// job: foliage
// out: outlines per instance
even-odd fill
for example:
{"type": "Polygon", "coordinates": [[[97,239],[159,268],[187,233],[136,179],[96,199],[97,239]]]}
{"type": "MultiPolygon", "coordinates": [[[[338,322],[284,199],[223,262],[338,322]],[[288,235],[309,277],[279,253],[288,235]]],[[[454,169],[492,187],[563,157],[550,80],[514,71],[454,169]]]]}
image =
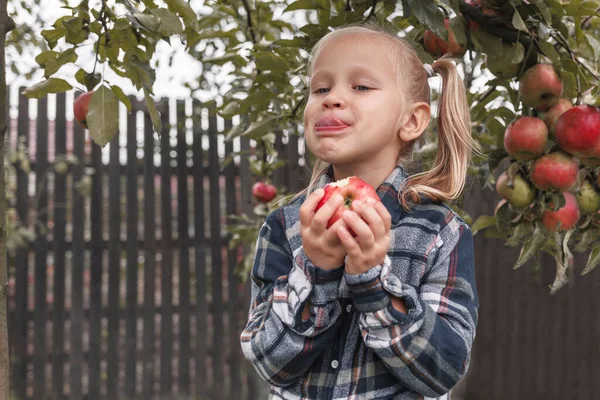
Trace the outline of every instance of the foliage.
{"type": "MultiPolygon", "coordinates": [[[[259,153],[250,157],[252,172],[259,180],[268,180],[281,163],[273,145],[276,131],[302,132],[299,122],[307,96],[306,71],[309,51],[316,41],[331,29],[347,24],[373,19],[389,25],[414,45],[423,61],[431,63],[437,55],[430,55],[423,46],[423,34],[428,30],[448,41],[445,17],[456,38],[468,51],[458,62],[464,71],[473,123],[473,134],[485,157],[477,157],[470,173],[488,189],[493,189],[498,171],[513,162],[503,147],[504,132],[509,123],[523,115],[537,116],[538,112],[523,105],[516,82],[530,66],[540,62],[551,63],[561,74],[565,97],[577,103],[600,105],[597,64],[600,57],[600,1],[502,0],[298,0],[294,1],[206,0],[205,11],[197,15],[184,0],[144,1],[120,0],[110,4],[105,0],[95,5],[86,0],[70,8],[73,15],[59,19],[43,33],[48,49],[41,52],[36,59],[45,72],[46,81],[28,89],[27,95],[35,97],[70,87],[73,80],[51,81],[63,64],[76,62],[78,48],[93,42],[98,63],[107,66],[121,76],[129,78],[137,89],[144,92],[154,121],[158,121],[157,112],[150,97],[155,76],[151,63],[157,42],[178,37],[186,43],[186,51],[201,61],[203,73],[228,67],[233,79],[217,110],[223,118],[244,117],[226,133],[227,141],[242,136],[256,141],[259,153]],[[63,51],[54,50],[60,41],[67,44],[63,51]]],[[[523,246],[516,267],[537,258],[541,250],[553,254],[557,262],[557,278],[551,289],[556,291],[566,280],[571,251],[591,251],[586,273],[600,261],[598,226],[600,217],[595,214],[583,220],[574,231],[556,235],[545,232],[539,227],[539,216],[556,193],[540,191],[531,209],[517,210],[505,205],[493,216],[480,216],[473,224],[474,233],[485,229],[485,236],[502,238],[509,246],[523,246]]],[[[243,244],[251,249],[264,217],[284,199],[284,192],[276,199],[231,222],[232,246],[243,244]]],[[[105,109],[110,110],[117,100],[127,104],[123,91],[104,80],[95,70],[79,71],[74,79],[89,90],[100,86],[108,99],[105,109]]],[[[102,138],[110,140],[112,127],[101,125],[102,117],[94,128],[102,138]]],[[[418,154],[426,164],[435,155],[435,147],[425,146],[418,154]]],[[[191,88],[193,93],[212,84],[199,76],[197,87],[191,88]]],[[[240,273],[247,277],[252,254],[251,250],[240,273]]],[[[453,207],[466,218],[470,219],[459,200],[453,207]]],[[[518,169],[527,177],[529,163],[520,163],[518,169]]],[[[588,169],[588,173],[595,177],[599,169],[588,169]]]]}

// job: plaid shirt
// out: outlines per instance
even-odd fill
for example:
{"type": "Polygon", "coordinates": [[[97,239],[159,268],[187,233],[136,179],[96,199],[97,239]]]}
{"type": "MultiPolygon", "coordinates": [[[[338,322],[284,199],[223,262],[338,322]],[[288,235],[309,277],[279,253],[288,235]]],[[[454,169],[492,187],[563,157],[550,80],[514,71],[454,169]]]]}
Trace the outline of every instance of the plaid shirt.
{"type": "MultiPolygon", "coordinates": [[[[328,271],[312,264],[303,251],[300,233],[299,210],[305,196],[271,213],[260,230],[252,273],[252,297],[248,322],[240,337],[243,353],[261,376],[271,384],[270,399],[405,399],[450,398],[449,392],[467,372],[477,321],[478,298],[476,294],[472,235],[469,227],[446,205],[425,201],[406,213],[398,200],[398,190],[406,177],[402,168],[397,166],[377,191],[392,217],[391,244],[385,262],[359,275],[345,274],[343,267],[328,271]],[[389,294],[404,299],[408,314],[397,311],[391,304],[389,294]],[[303,321],[302,310],[310,299],[311,318],[303,321]]],[[[319,188],[331,181],[331,170],[319,180],[319,188]]]]}

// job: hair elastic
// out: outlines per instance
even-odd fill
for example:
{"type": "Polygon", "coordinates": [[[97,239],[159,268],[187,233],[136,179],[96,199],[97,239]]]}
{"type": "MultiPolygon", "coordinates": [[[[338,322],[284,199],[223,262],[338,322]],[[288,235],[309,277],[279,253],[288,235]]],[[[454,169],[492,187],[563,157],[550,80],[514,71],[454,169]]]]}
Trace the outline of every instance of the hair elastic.
{"type": "Polygon", "coordinates": [[[425,62],[424,67],[428,77],[429,78],[433,77],[435,74],[435,72],[433,68],[430,64],[426,63],[425,62]]]}

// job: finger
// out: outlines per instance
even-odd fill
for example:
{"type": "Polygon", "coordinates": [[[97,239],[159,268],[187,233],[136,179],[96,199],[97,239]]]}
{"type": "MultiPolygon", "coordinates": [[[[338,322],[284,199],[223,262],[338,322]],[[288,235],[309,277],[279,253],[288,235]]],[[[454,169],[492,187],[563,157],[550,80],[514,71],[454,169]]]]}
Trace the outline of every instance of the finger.
{"type": "Polygon", "coordinates": [[[375,210],[380,216],[383,222],[384,228],[385,228],[385,232],[387,235],[390,231],[391,227],[391,216],[389,212],[383,203],[379,202],[377,202],[372,206],[375,210]]]}
{"type": "Polygon", "coordinates": [[[375,239],[385,236],[386,232],[386,228],[383,220],[380,215],[375,209],[372,204],[360,202],[356,207],[357,211],[369,226],[373,234],[375,239]]]}
{"type": "Polygon", "coordinates": [[[312,219],[311,225],[311,229],[313,229],[318,233],[323,233],[327,227],[327,224],[329,220],[343,203],[343,197],[340,195],[334,195],[315,213],[312,219]]]}
{"type": "Polygon", "coordinates": [[[325,231],[324,238],[325,242],[333,246],[341,244],[338,236],[337,231],[339,227],[344,227],[348,230],[348,226],[343,218],[340,218],[330,227],[325,231]]]}
{"type": "Polygon", "coordinates": [[[345,211],[343,216],[350,229],[356,234],[357,240],[360,244],[363,250],[366,250],[373,246],[375,242],[374,236],[372,231],[368,224],[356,213],[348,210],[349,211],[345,211]]]}
{"type": "Polygon", "coordinates": [[[362,253],[362,249],[356,240],[344,226],[339,226],[336,231],[337,234],[340,241],[344,247],[348,256],[359,258],[362,253]]]}
{"type": "Polygon", "coordinates": [[[308,196],[300,208],[300,221],[302,225],[308,226],[311,222],[316,211],[315,210],[319,202],[324,195],[324,190],[321,188],[319,188],[308,196]]]}

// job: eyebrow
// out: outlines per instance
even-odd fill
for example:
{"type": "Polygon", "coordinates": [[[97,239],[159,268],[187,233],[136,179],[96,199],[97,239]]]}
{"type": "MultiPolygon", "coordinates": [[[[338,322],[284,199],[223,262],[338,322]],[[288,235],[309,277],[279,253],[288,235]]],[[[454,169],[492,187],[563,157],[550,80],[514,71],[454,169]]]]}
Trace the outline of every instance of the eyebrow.
{"type": "MultiPolygon", "coordinates": [[[[350,71],[350,75],[353,76],[358,75],[365,74],[374,79],[376,83],[379,83],[379,80],[371,69],[361,66],[352,67],[350,71]]],[[[321,75],[329,76],[333,74],[328,70],[319,69],[312,74],[311,81],[320,76],[321,75]]]]}

